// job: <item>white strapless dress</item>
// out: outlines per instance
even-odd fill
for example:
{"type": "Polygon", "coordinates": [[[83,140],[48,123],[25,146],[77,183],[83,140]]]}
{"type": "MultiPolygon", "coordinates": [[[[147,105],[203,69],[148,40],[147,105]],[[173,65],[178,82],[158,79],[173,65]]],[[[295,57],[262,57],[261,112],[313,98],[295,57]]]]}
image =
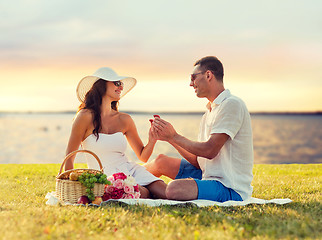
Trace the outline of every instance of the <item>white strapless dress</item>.
{"type": "MultiPolygon", "coordinates": [[[[109,134],[99,133],[99,138],[96,142],[96,136],[93,134],[89,135],[81,144],[83,149],[89,150],[95,153],[99,158],[103,166],[103,170],[106,175],[109,176],[115,173],[120,172],[133,176],[138,184],[142,186],[145,186],[157,180],[162,180],[153,175],[149,172],[142,166],[133,162],[129,161],[125,154],[124,155],[127,145],[127,141],[125,137],[122,132],[116,132],[115,134],[109,134]]],[[[88,167],[87,168],[101,170],[97,161],[94,157],[90,157],[87,153],[86,155],[88,167]]]]}

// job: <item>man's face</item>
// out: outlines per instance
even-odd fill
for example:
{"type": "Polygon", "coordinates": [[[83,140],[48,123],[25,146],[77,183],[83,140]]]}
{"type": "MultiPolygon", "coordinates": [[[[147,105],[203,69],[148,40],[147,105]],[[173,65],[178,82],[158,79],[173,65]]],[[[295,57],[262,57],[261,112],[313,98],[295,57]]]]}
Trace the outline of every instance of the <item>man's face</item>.
{"type": "Polygon", "coordinates": [[[192,74],[191,75],[190,87],[191,86],[193,87],[197,96],[198,97],[203,98],[201,97],[206,97],[207,83],[205,75],[206,71],[201,70],[199,65],[195,66],[192,74]]]}

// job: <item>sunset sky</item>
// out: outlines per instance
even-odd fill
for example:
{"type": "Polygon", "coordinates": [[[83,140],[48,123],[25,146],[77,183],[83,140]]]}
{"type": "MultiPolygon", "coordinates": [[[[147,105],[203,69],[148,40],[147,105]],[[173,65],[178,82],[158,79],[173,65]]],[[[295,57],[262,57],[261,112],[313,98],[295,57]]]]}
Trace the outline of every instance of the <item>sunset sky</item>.
{"type": "Polygon", "coordinates": [[[225,69],[224,86],[245,101],[250,111],[322,111],[322,1],[318,0],[226,1],[206,0],[192,1],[175,0],[153,1],[149,0],[123,1],[94,0],[90,1],[62,0],[1,0],[0,5],[1,20],[0,25],[0,82],[0,111],[65,111],[76,110],[79,104],[75,92],[78,81],[83,77],[91,74],[98,68],[105,66],[113,68],[118,74],[135,77],[138,81],[137,86],[121,100],[120,111],[204,111],[207,99],[198,99],[189,84],[189,79],[195,60],[208,55],[215,55],[222,61],[225,69]]]}

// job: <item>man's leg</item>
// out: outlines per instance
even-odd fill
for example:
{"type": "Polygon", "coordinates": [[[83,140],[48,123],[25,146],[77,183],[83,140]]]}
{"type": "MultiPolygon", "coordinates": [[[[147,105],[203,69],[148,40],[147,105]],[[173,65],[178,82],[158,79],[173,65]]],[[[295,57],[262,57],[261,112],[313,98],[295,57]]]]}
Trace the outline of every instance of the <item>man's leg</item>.
{"type": "Polygon", "coordinates": [[[168,185],[166,189],[166,195],[168,199],[175,200],[193,200],[198,198],[198,187],[196,182],[192,179],[176,179],[178,180],[171,181],[168,185]]]}
{"type": "Polygon", "coordinates": [[[160,199],[166,199],[166,196],[165,192],[167,187],[167,184],[160,180],[158,181],[156,181],[146,186],[146,187],[150,192],[151,193],[153,198],[160,199]]]}
{"type": "Polygon", "coordinates": [[[164,175],[172,179],[175,179],[179,171],[181,162],[181,159],[165,156],[167,155],[160,154],[157,158],[148,163],[143,165],[148,171],[157,177],[164,175]]]}

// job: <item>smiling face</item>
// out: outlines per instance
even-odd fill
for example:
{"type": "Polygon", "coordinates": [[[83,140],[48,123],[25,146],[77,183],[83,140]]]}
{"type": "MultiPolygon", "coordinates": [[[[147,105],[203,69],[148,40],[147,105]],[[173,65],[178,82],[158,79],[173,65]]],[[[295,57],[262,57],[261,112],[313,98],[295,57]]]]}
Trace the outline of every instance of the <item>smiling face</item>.
{"type": "Polygon", "coordinates": [[[120,100],[121,93],[123,90],[123,83],[120,81],[114,82],[110,81],[106,81],[106,88],[107,86],[106,92],[106,96],[110,97],[113,100],[111,101],[116,101],[120,100]]]}
{"type": "Polygon", "coordinates": [[[193,87],[197,96],[198,97],[200,98],[207,97],[207,95],[209,88],[208,82],[206,76],[206,71],[202,70],[198,64],[197,66],[195,66],[192,74],[191,75],[190,87],[191,86],[193,87]]]}

